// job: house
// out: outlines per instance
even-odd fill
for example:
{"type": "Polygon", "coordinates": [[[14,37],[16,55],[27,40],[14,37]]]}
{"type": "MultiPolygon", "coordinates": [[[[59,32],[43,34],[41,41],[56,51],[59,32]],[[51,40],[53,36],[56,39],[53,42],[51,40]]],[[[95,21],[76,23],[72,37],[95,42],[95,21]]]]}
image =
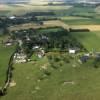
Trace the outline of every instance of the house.
{"type": "Polygon", "coordinates": [[[15,16],[12,16],[8,18],[12,20],[16,18],[15,16]]]}
{"type": "Polygon", "coordinates": [[[90,57],[90,55],[91,54],[88,53],[84,54],[84,56],[90,57]]]}
{"type": "Polygon", "coordinates": [[[6,41],[5,46],[11,46],[13,44],[11,42],[7,42],[6,41]]]}
{"type": "Polygon", "coordinates": [[[69,54],[74,54],[78,52],[79,50],[80,52],[80,48],[76,47],[72,47],[74,48],[69,48],[68,52],[69,50],[69,54]]]}
{"type": "Polygon", "coordinates": [[[26,60],[27,56],[23,53],[15,53],[14,56],[14,62],[17,63],[23,63],[27,62],[27,58],[26,60]]]}
{"type": "Polygon", "coordinates": [[[41,48],[38,46],[33,46],[32,50],[33,48],[33,50],[41,48]]]}
{"type": "Polygon", "coordinates": [[[85,56],[85,55],[81,57],[80,60],[82,63],[88,62],[87,61],[89,58],[89,56],[85,56]]]}
{"type": "Polygon", "coordinates": [[[41,58],[45,55],[45,51],[41,48],[40,49],[37,53],[38,57],[41,58]]]}
{"type": "Polygon", "coordinates": [[[69,54],[75,54],[76,52],[76,50],[74,49],[69,49],[69,54]]]}
{"type": "Polygon", "coordinates": [[[17,40],[19,44],[20,48],[22,46],[23,42],[22,40],[17,40]]]}

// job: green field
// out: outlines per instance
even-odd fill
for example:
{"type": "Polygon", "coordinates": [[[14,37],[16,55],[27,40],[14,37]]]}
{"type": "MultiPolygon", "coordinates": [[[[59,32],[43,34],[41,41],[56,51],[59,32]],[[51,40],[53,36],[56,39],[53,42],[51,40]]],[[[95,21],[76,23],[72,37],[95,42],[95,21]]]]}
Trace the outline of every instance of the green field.
{"type": "Polygon", "coordinates": [[[100,39],[100,32],[72,32],[71,35],[81,42],[84,46],[85,48],[86,46],[87,50],[92,51],[98,51],[99,53],[100,49],[100,45],[99,47],[100,39]]]}
{"type": "Polygon", "coordinates": [[[67,23],[65,24],[74,25],[99,25],[100,23],[100,19],[74,19],[68,20],[70,19],[64,19],[63,22],[67,23]]]}
{"type": "MultiPolygon", "coordinates": [[[[58,53],[58,54],[51,53],[50,55],[62,57],[59,62],[53,62],[56,67],[57,65],[57,68],[51,66],[50,64],[51,64],[49,60],[45,57],[42,59],[35,61],[24,64],[17,64],[13,67],[15,67],[14,74],[14,78],[13,78],[16,83],[16,86],[11,88],[9,88],[8,94],[0,99],[3,100],[43,100],[99,100],[100,96],[99,94],[100,88],[100,82],[99,78],[100,68],[96,69],[89,63],[86,63],[82,65],[77,62],[77,59],[74,59],[70,58],[69,60],[70,62],[63,61],[63,57],[62,55],[58,53]],[[51,74],[45,75],[45,72],[42,68],[41,70],[42,66],[46,66],[46,71],[50,71],[48,72],[51,74]]],[[[67,53],[63,55],[66,57],[67,55],[67,53]]]]}
{"type": "MultiPolygon", "coordinates": [[[[93,63],[91,60],[86,63],[82,64],[81,65],[78,61],[79,58],[68,54],[66,51],[66,53],[52,52],[48,52],[45,57],[41,59],[37,58],[33,59],[33,61],[27,63],[21,64],[15,64],[14,67],[15,70],[13,72],[13,79],[16,83],[16,86],[12,87],[9,88],[8,91],[7,95],[4,96],[0,99],[3,100],[48,100],[99,100],[100,96],[99,94],[100,90],[100,81],[99,79],[100,67],[96,68],[94,68],[93,63]],[[51,56],[54,58],[49,58],[49,56],[51,56]]],[[[99,32],[72,32],[71,35],[79,41],[90,51],[94,50],[96,51],[100,51],[99,45],[100,41],[100,36],[99,32]]],[[[38,30],[38,32],[43,32],[57,31],[56,27],[55,29],[43,30],[38,30]]]]}
{"type": "MultiPolygon", "coordinates": [[[[6,79],[6,72],[7,70],[10,57],[14,50],[14,46],[8,47],[4,47],[4,44],[0,44],[0,88],[2,85],[3,87],[6,79]]],[[[3,37],[1,38],[0,36],[0,40],[4,39],[2,40],[6,39],[3,37]]]]}
{"type": "Polygon", "coordinates": [[[62,18],[62,21],[66,23],[66,24],[73,25],[99,25],[100,23],[100,19],[99,18],[95,19],[91,18],[87,19],[84,19],[84,16],[82,20],[82,18],[76,19],[69,19],[65,18],[67,19],[62,18]]]}

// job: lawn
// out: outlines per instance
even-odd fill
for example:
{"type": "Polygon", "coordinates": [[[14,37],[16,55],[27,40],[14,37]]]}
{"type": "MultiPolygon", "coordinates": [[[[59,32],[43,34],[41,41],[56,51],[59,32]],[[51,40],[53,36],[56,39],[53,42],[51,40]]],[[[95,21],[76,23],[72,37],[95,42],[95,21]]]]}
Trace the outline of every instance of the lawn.
{"type": "MultiPolygon", "coordinates": [[[[4,47],[4,44],[0,44],[0,87],[3,86],[6,79],[6,72],[8,67],[8,63],[11,55],[14,51],[14,46],[8,47],[4,47]]],[[[3,39],[5,38],[3,37],[2,39],[0,36],[0,40],[3,39]]]]}
{"type": "Polygon", "coordinates": [[[72,32],[71,35],[81,42],[84,46],[85,48],[86,46],[87,50],[92,51],[96,51],[100,52],[100,45],[99,47],[100,39],[100,32],[72,32]]]}
{"type": "Polygon", "coordinates": [[[13,78],[16,83],[16,86],[11,88],[9,88],[8,94],[0,99],[3,100],[44,100],[99,100],[100,96],[99,94],[100,90],[100,82],[99,78],[100,78],[99,74],[100,72],[100,68],[96,69],[88,63],[80,65],[77,61],[77,59],[69,58],[70,62],[63,61],[63,57],[68,57],[67,53],[63,54],[63,56],[61,54],[57,53],[58,54],[52,53],[48,54],[51,55],[53,55],[55,57],[59,56],[60,58],[61,56],[60,61],[54,62],[52,63],[56,66],[57,66],[56,68],[52,67],[51,63],[50,62],[47,58],[47,56],[34,62],[34,61],[28,63],[22,64],[17,64],[15,65],[14,76],[13,78]],[[46,75],[45,76],[44,72],[43,66],[45,66],[47,71],[50,73],[46,75]]]}

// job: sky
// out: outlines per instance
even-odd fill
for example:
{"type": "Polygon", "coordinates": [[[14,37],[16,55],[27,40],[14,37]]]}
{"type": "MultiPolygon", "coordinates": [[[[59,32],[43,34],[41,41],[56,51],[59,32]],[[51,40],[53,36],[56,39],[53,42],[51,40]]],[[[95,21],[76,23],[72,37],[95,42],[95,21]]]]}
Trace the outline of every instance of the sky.
{"type": "MultiPolygon", "coordinates": [[[[38,2],[51,1],[49,0],[0,0],[0,2],[23,2],[21,1],[28,2],[38,2]]],[[[73,1],[94,1],[92,2],[96,1],[99,1],[100,3],[100,0],[70,0],[73,1]]],[[[69,0],[50,0],[53,1],[71,1],[69,0]]]]}

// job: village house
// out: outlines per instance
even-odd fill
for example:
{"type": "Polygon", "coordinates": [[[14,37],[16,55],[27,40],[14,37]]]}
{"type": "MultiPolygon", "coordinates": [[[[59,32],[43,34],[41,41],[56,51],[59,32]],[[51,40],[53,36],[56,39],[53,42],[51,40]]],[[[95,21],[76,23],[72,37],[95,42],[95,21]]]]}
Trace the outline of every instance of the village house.
{"type": "Polygon", "coordinates": [[[76,50],[72,48],[69,48],[68,52],[70,53],[68,54],[75,54],[76,52],[76,50]]]}
{"type": "Polygon", "coordinates": [[[3,42],[5,46],[9,46],[13,45],[14,41],[11,39],[6,40],[8,41],[3,41],[3,42]]]}
{"type": "Polygon", "coordinates": [[[23,63],[27,62],[27,58],[26,60],[27,56],[23,53],[15,53],[14,56],[14,62],[17,63],[23,63]]]}
{"type": "Polygon", "coordinates": [[[14,16],[10,16],[9,19],[13,20],[13,19],[17,18],[14,16]]]}
{"type": "Polygon", "coordinates": [[[36,45],[37,46],[33,46],[32,50],[35,50],[40,48],[40,47],[36,45]]]}
{"type": "Polygon", "coordinates": [[[69,48],[68,50],[69,54],[73,54],[77,53],[80,49],[76,47],[74,48],[69,48]]]}
{"type": "Polygon", "coordinates": [[[45,51],[41,48],[40,49],[37,53],[38,57],[41,58],[45,55],[45,51]]]}
{"type": "Polygon", "coordinates": [[[7,42],[6,41],[5,46],[11,46],[12,44],[13,43],[7,42]]]}
{"type": "Polygon", "coordinates": [[[40,46],[33,46],[32,50],[33,48],[33,52],[34,50],[35,52],[39,58],[42,58],[45,54],[45,52],[43,48],[40,48],[40,46]]]}

